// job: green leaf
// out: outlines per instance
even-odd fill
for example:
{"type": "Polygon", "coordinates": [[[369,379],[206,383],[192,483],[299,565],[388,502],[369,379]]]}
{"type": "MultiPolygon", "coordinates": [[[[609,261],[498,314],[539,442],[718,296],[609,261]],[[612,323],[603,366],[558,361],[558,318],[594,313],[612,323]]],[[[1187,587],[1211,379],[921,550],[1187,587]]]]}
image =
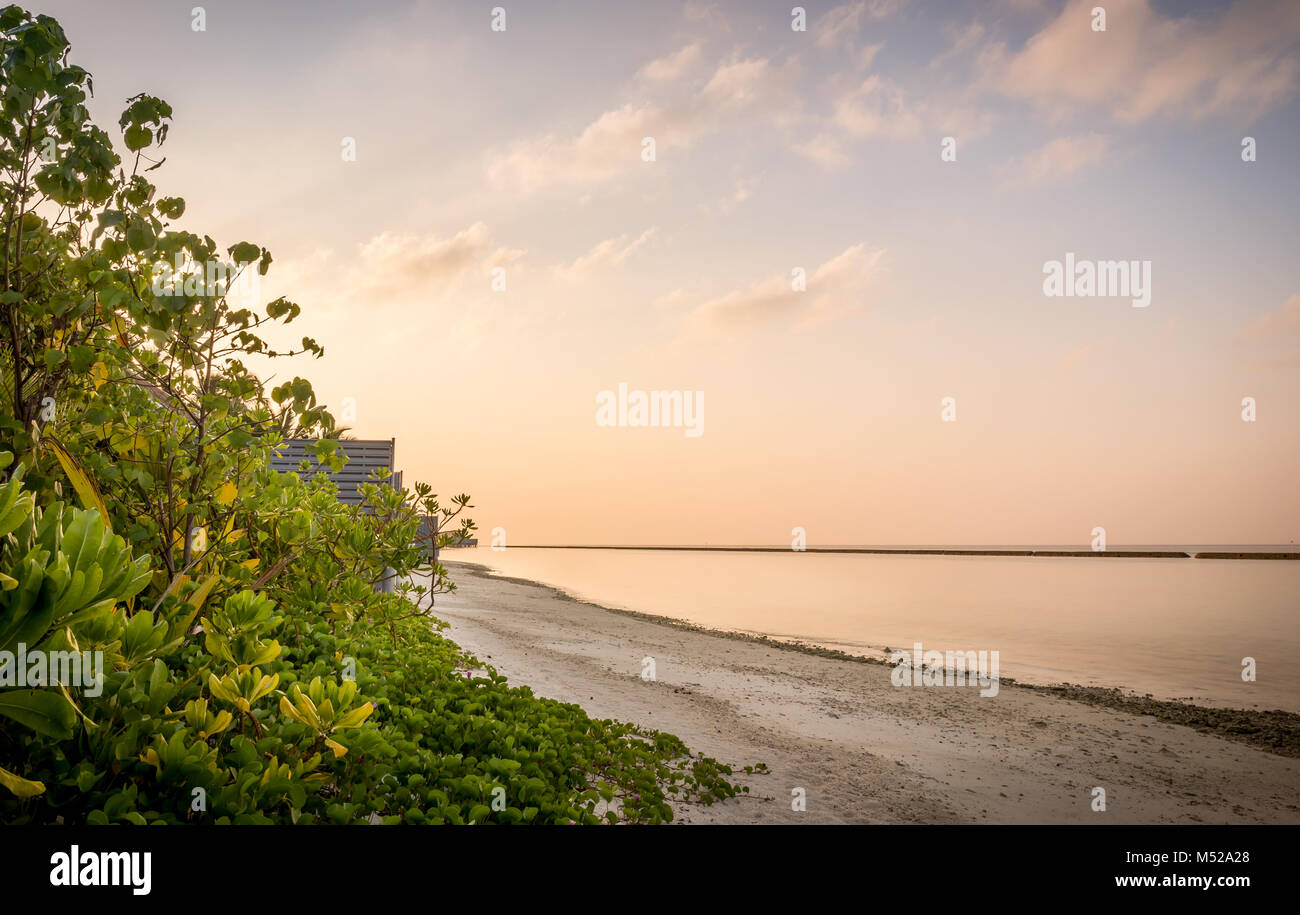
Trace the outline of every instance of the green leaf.
{"type": "Polygon", "coordinates": [[[257,260],[261,254],[261,249],[257,244],[246,242],[242,242],[230,247],[228,250],[236,264],[245,264],[257,260]]]}
{"type": "Polygon", "coordinates": [[[185,202],[182,198],[176,197],[168,197],[159,199],[157,204],[159,211],[165,216],[170,219],[175,219],[183,215],[185,208],[185,202]]]}
{"type": "Polygon", "coordinates": [[[155,236],[151,227],[145,221],[139,220],[131,225],[126,234],[126,240],[131,249],[138,252],[151,249],[155,243],[155,236]]]}
{"type": "Polygon", "coordinates": [[[0,766],[0,785],[6,788],[21,799],[41,795],[46,789],[42,782],[25,779],[0,766]]]}
{"type": "Polygon", "coordinates": [[[7,690],[0,693],[0,714],[11,718],[45,736],[60,740],[71,737],[76,720],[75,711],[70,704],[60,693],[46,690],[7,690]]]}
{"type": "Polygon", "coordinates": [[[128,149],[134,152],[146,148],[152,142],[153,136],[152,130],[145,126],[136,124],[127,128],[124,135],[125,141],[128,149]]]}
{"type": "Polygon", "coordinates": [[[70,347],[69,358],[71,370],[79,374],[83,374],[87,372],[94,361],[95,351],[93,347],[81,345],[70,347]]]}
{"type": "Polygon", "coordinates": [[[100,304],[105,308],[111,310],[115,308],[120,302],[126,298],[128,294],[126,290],[117,285],[109,285],[99,292],[99,296],[100,304]]]}

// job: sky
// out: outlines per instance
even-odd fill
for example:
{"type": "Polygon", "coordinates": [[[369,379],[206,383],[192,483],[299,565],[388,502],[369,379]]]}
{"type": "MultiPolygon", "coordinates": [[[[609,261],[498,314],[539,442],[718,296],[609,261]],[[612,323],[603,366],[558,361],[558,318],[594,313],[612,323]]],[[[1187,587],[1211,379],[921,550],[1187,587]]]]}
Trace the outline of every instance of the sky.
{"type": "Polygon", "coordinates": [[[287,296],[304,307],[288,338],[310,334],[326,348],[324,359],[273,364],[278,379],[303,374],[359,438],[396,438],[398,467],[441,493],[470,492],[483,543],[500,527],[507,544],[783,544],[801,527],[809,544],[1088,544],[1101,526],[1110,544],[1288,544],[1300,536],[1300,94],[1300,4],[1283,0],[1231,3],[863,0],[806,4],[803,31],[789,2],[214,3],[174,2],[52,0],[32,9],[58,17],[96,86],[90,110],[113,135],[124,100],[143,90],[168,100],[175,114],[155,183],[189,203],[180,225],[228,244],[255,240],[275,255],[262,297],[287,296]],[[1128,295],[1047,295],[1044,272],[1070,255],[1073,262],[1131,261],[1150,274],[1145,308],[1128,295]],[[673,427],[605,423],[597,409],[620,389],[673,392],[694,408],[673,427]]]}

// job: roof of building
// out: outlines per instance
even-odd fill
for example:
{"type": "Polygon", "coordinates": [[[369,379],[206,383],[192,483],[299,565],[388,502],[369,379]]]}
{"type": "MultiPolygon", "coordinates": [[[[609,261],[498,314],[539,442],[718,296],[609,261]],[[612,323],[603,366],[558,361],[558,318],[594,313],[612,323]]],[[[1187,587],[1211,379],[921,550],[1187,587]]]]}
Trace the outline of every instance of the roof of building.
{"type": "MultiPolygon", "coordinates": [[[[343,469],[335,473],[320,469],[305,475],[325,474],[338,488],[338,497],[343,503],[355,505],[361,502],[360,487],[363,483],[374,482],[373,473],[380,468],[387,468],[391,475],[386,482],[395,488],[402,487],[401,474],[394,471],[395,453],[395,439],[383,440],[337,440],[348,460],[343,469]]],[[[320,439],[288,439],[272,457],[271,466],[279,472],[298,472],[300,463],[305,459],[316,468],[315,458],[306,450],[320,439]]]]}

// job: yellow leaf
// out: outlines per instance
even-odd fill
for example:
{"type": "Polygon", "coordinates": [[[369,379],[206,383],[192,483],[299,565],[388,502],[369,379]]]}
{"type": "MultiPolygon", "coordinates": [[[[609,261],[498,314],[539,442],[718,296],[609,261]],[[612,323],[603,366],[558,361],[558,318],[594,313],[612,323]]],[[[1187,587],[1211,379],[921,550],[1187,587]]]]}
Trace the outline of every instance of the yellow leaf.
{"type": "Polygon", "coordinates": [[[280,710],[282,714],[299,722],[310,726],[311,722],[306,717],[299,709],[294,706],[287,696],[282,696],[280,700],[280,710]]]}
{"type": "Polygon", "coordinates": [[[220,486],[215,494],[215,498],[223,505],[227,505],[231,503],[238,493],[238,488],[232,483],[228,481],[220,486]]]}
{"type": "Polygon", "coordinates": [[[90,374],[93,383],[93,387],[97,390],[108,380],[108,370],[106,365],[101,361],[92,365],[90,374]]]}
{"type": "Polygon", "coordinates": [[[368,702],[350,711],[341,718],[335,725],[335,729],[344,729],[358,727],[368,718],[373,711],[373,708],[368,702]]]}
{"type": "Polygon", "coordinates": [[[337,742],[326,737],[325,744],[334,754],[336,758],[340,758],[348,752],[348,748],[337,742]]]}
{"type": "MultiPolygon", "coordinates": [[[[219,575],[214,574],[205,579],[193,593],[186,599],[192,609],[184,617],[173,622],[169,631],[170,638],[175,638],[185,635],[189,630],[195,618],[200,611],[213,587],[220,579],[219,575]]],[[[189,581],[187,576],[179,575],[175,585],[177,589],[189,581]]]]}
{"type": "Polygon", "coordinates": [[[2,785],[15,795],[21,798],[33,797],[44,793],[46,789],[42,782],[25,779],[5,769],[0,766],[0,785],[2,785]]]}
{"type": "Polygon", "coordinates": [[[51,448],[77,494],[83,508],[97,510],[106,528],[112,532],[110,519],[103,499],[92,479],[88,476],[75,459],[58,440],[47,434],[44,438],[45,443],[51,448]]]}
{"type": "Polygon", "coordinates": [[[86,724],[89,729],[97,729],[98,725],[86,716],[79,707],[70,694],[66,684],[59,684],[59,687],[67,701],[86,724]]]}
{"type": "Polygon", "coordinates": [[[129,339],[126,328],[120,317],[114,315],[112,319],[113,327],[116,332],[118,341],[124,348],[129,348],[129,339]]]}
{"type": "MultiPolygon", "coordinates": [[[[255,700],[271,692],[279,683],[279,673],[270,675],[263,675],[254,690],[252,698],[255,700]]],[[[277,642],[273,643],[276,649],[276,655],[279,655],[280,647],[277,642]]],[[[255,670],[254,673],[261,672],[255,670]]]]}
{"type": "Polygon", "coordinates": [[[322,724],[317,708],[309,697],[299,692],[295,692],[296,698],[295,703],[302,720],[315,729],[322,730],[322,724]]]}
{"type": "Polygon", "coordinates": [[[228,687],[226,683],[218,679],[215,674],[209,674],[208,687],[213,696],[221,699],[227,702],[234,704],[239,695],[228,687]]]}
{"type": "Polygon", "coordinates": [[[201,609],[212,589],[220,579],[219,574],[212,574],[186,599],[195,608],[196,612],[201,609]]]}

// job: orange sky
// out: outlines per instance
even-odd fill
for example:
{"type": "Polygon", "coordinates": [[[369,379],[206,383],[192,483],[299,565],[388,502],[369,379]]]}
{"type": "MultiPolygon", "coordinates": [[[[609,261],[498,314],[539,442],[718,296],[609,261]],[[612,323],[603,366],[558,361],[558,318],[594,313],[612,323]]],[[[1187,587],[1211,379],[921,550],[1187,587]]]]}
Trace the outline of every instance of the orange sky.
{"type": "Polygon", "coordinates": [[[935,4],[866,1],[809,6],[808,31],[792,32],[788,13],[739,4],[511,4],[506,32],[492,32],[486,9],[418,3],[323,4],[314,15],[237,3],[209,5],[205,32],[163,3],[136,3],[156,24],[158,55],[116,54],[128,18],[86,3],[48,3],[73,40],[73,59],[94,73],[100,123],[113,124],[122,100],[145,88],[169,100],[177,112],[158,186],[190,201],[183,225],[229,244],[254,239],[276,255],[264,297],[284,293],[305,307],[292,329],[324,344],[326,359],[276,369],[310,377],[338,414],[349,397],[358,437],[397,438],[400,468],[443,492],[472,492],[483,538],[500,525],[511,543],[783,543],[802,525],[811,545],[882,543],[1087,543],[1099,524],[1113,543],[1286,543],[1300,534],[1300,281],[1296,268],[1300,5],[1278,2],[1203,4],[1184,19],[1143,0],[1109,2],[1106,32],[1091,29],[1091,2],[935,4]],[[1045,297],[1043,266],[1066,257],[1151,261],[1151,304],[1135,309],[1127,297],[1045,297]],[[597,425],[597,397],[623,383],[631,390],[704,393],[701,431],[597,425]],[[1257,139],[1258,161],[1241,161],[1244,136],[1257,139]],[[1256,398],[1257,421],[1241,420],[1245,396],[1256,398]],[[942,398],[955,398],[956,422],[942,421],[942,398]],[[955,139],[956,161],[941,159],[944,137],[955,139]],[[355,139],[356,161],[342,159],[345,137],[355,139]]]}

